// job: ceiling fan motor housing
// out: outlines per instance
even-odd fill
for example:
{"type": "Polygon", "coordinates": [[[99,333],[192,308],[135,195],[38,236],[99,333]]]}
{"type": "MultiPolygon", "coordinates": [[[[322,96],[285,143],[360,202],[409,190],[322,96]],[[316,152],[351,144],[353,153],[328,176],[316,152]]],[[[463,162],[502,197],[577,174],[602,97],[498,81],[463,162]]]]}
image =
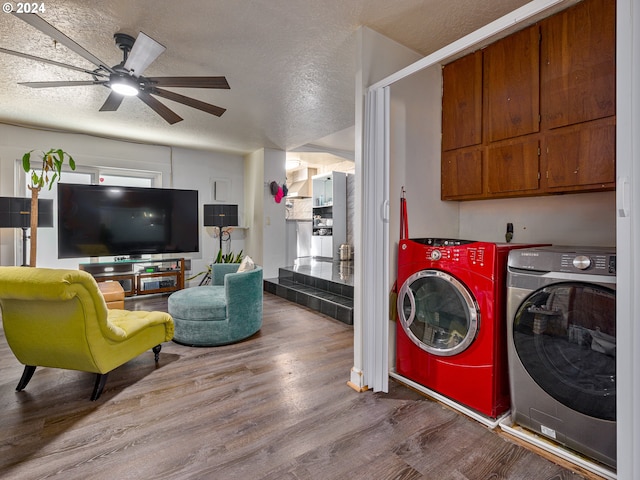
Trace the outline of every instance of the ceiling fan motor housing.
{"type": "Polygon", "coordinates": [[[123,51],[125,55],[125,61],[128,54],[131,50],[135,42],[135,38],[127,34],[123,33],[114,33],[114,37],[117,47],[123,51]]]}

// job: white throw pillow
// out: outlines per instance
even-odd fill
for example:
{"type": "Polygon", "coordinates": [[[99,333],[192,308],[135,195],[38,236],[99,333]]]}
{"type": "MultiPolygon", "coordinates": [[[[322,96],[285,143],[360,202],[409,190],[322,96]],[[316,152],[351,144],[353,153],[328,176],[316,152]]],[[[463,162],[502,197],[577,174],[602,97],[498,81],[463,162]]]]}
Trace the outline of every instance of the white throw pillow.
{"type": "Polygon", "coordinates": [[[243,272],[252,270],[255,268],[255,264],[253,260],[248,256],[245,256],[241,262],[238,268],[237,272],[243,272]]]}

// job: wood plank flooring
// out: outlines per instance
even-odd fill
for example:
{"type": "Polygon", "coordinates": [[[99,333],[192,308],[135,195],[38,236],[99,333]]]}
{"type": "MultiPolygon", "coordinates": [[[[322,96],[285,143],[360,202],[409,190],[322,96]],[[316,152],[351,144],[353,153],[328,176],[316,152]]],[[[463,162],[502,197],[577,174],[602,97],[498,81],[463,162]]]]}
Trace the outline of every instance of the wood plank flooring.
{"type": "MultiPolygon", "coordinates": [[[[23,368],[13,356],[0,330],[0,478],[5,479],[221,479],[376,479],[411,479],[458,480],[511,479],[562,480],[587,478],[530,451],[516,443],[392,380],[389,393],[356,392],[346,385],[353,362],[353,327],[265,292],[263,329],[252,338],[234,345],[211,348],[190,348],[171,342],[164,344],[157,369],[150,351],[113,371],[98,402],[89,401],[94,379],[92,374],[39,367],[25,392],[14,392],[23,368]]],[[[128,309],[166,310],[166,296],[126,301],[128,309]]]]}

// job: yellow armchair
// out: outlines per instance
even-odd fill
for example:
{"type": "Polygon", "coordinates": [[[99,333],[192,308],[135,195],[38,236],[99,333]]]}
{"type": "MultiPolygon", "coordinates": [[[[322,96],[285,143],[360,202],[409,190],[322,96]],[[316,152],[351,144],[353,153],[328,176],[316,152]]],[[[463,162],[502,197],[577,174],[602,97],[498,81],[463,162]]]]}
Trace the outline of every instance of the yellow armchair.
{"type": "Polygon", "coordinates": [[[174,326],[173,319],[168,313],[139,311],[109,310],[94,278],[85,271],[21,267],[0,267],[0,312],[7,341],[17,360],[26,366],[16,390],[20,391],[24,389],[38,366],[68,369],[97,373],[96,380],[91,400],[97,400],[102,392],[109,372],[149,349],[153,350],[157,364],[162,343],[173,339],[174,326]]]}

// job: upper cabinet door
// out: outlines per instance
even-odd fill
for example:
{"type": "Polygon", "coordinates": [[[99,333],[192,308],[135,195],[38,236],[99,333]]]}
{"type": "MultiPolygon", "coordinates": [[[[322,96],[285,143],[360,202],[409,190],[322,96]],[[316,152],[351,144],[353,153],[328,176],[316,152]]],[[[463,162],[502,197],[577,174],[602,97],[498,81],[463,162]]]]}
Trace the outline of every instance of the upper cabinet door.
{"type": "Polygon", "coordinates": [[[492,142],[537,132],[539,131],[539,55],[540,35],[538,26],[534,25],[496,42],[487,47],[484,52],[485,102],[487,141],[492,142]]]}
{"type": "Polygon", "coordinates": [[[481,144],[482,140],[482,51],[478,51],[459,59],[443,67],[442,133],[442,150],[444,151],[481,144]]]}
{"type": "Polygon", "coordinates": [[[573,7],[542,21],[541,96],[542,120],[544,127],[550,129],[615,115],[616,90],[615,79],[615,0],[591,0],[580,3],[573,7]]]}
{"type": "Polygon", "coordinates": [[[616,134],[615,117],[611,117],[595,121],[555,130],[549,133],[545,138],[546,145],[544,149],[547,162],[547,186],[549,191],[602,190],[615,188],[615,138],[616,134]]]}

